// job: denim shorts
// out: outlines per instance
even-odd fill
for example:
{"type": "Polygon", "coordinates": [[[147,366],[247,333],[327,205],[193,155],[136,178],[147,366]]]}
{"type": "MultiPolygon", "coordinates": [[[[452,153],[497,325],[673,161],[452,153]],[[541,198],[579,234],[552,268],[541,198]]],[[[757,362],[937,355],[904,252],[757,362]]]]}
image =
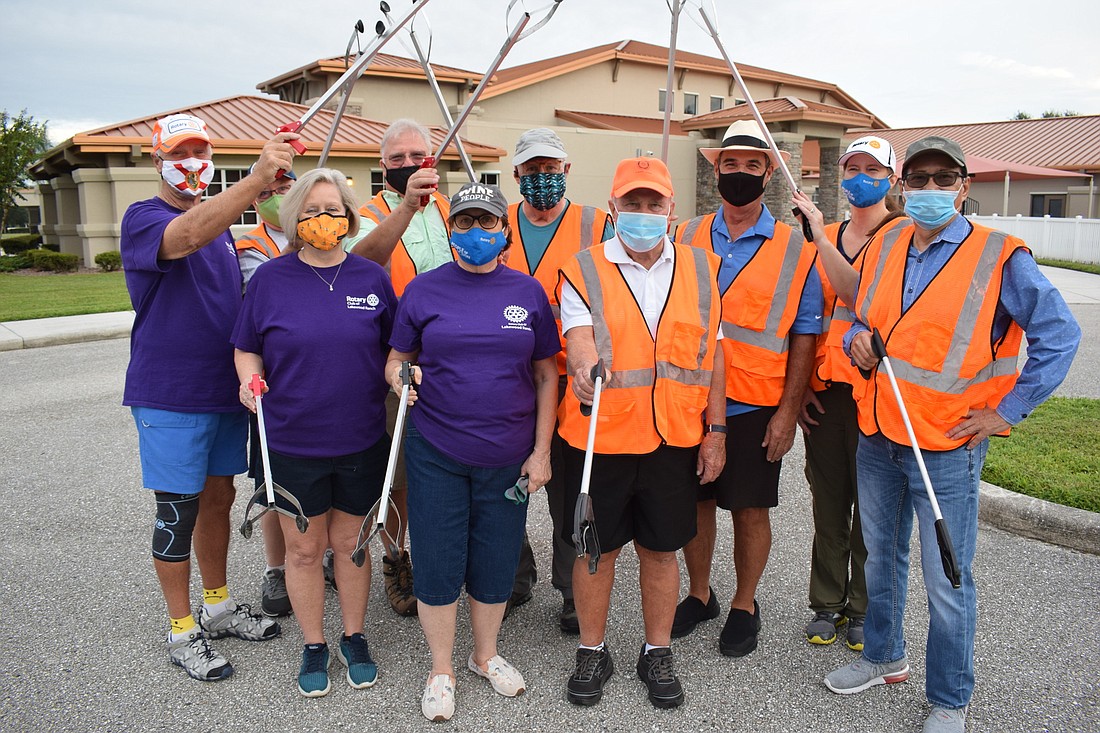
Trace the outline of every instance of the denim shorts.
{"type": "Polygon", "coordinates": [[[527,503],[516,504],[505,498],[504,493],[519,477],[521,464],[498,468],[479,467],[457,462],[436,449],[409,423],[405,440],[408,487],[408,521],[411,555],[414,568],[414,592],[418,601],[433,606],[447,605],[458,600],[464,585],[469,597],[486,604],[504,603],[510,598],[526,524],[527,503]]]}
{"type": "MultiPolygon", "coordinates": [[[[294,457],[268,450],[274,482],[290,493],[301,503],[303,513],[308,517],[320,516],[333,509],[355,516],[365,517],[381,496],[390,446],[389,435],[384,435],[372,447],[352,454],[327,458],[294,457]]],[[[276,495],[276,506],[293,511],[288,501],[276,495]]]]}
{"type": "Polygon", "coordinates": [[[179,494],[194,494],[203,490],[207,476],[232,476],[246,471],[248,467],[246,448],[248,432],[248,413],[244,411],[228,413],[186,413],[134,406],[131,410],[138,431],[140,459],[144,486],[149,489],[179,494]]]}

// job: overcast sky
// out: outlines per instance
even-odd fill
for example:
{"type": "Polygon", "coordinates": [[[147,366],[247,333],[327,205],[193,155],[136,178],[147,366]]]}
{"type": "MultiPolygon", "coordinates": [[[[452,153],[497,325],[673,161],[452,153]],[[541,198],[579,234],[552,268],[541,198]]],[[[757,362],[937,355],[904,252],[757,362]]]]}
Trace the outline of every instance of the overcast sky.
{"type": "MultiPolygon", "coordinates": [[[[893,127],[1007,120],[1020,109],[1036,116],[1048,109],[1100,114],[1100,1],[1074,0],[1040,3],[1017,0],[936,0],[880,2],[857,0],[715,0],[722,39],[734,61],[835,83],[893,127]]],[[[255,84],[319,58],[342,54],[356,20],[362,18],[369,32],[381,15],[375,0],[263,0],[195,0],[187,4],[144,0],[0,0],[3,29],[0,38],[0,108],[13,113],[25,108],[37,119],[50,121],[50,137],[56,144],[77,132],[227,96],[256,93],[255,84]]],[[[514,47],[504,67],[625,39],[668,45],[671,15],[664,0],[565,0],[549,24],[514,47]]],[[[429,0],[416,29],[423,40],[433,28],[432,61],[482,72],[489,66],[524,3],[537,19],[550,0],[517,0],[511,20],[505,16],[508,0],[429,0]]],[[[719,57],[712,39],[696,24],[698,0],[693,0],[680,19],[679,49],[719,57]]],[[[396,18],[405,12],[410,0],[389,0],[396,18]]],[[[395,40],[385,51],[408,55],[395,40]]]]}

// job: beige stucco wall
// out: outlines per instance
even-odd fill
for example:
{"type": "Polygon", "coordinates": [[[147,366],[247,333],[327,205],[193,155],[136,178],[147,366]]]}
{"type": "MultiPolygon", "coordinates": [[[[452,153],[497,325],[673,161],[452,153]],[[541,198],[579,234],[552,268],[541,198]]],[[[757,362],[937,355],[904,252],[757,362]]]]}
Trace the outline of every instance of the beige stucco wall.
{"type": "MultiPolygon", "coordinates": [[[[1088,209],[1089,193],[1088,180],[1084,178],[1056,178],[1052,179],[1016,180],[1010,182],[1009,191],[1009,204],[1007,212],[1003,211],[1004,182],[972,183],[969,197],[980,202],[980,215],[997,214],[1003,216],[1030,216],[1032,194],[1067,194],[1066,217],[1078,216],[1087,217],[1089,213],[1088,209]]],[[[1092,217],[1100,217],[1100,184],[1094,191],[1092,217]]]]}

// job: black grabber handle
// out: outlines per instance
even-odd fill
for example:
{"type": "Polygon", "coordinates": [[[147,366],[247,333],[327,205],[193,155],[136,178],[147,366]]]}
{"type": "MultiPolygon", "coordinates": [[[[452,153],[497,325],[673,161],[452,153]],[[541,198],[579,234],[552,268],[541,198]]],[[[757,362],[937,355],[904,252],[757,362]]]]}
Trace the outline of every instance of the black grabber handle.
{"type": "Polygon", "coordinates": [[[961,574],[946,521],[941,518],[935,521],[935,529],[942,563],[945,574],[954,589],[961,588],[961,574]]]}
{"type": "MultiPolygon", "coordinates": [[[[603,363],[602,359],[599,359],[590,372],[590,378],[594,385],[598,376],[602,379],[603,371],[603,363]]],[[[580,406],[580,411],[583,416],[587,417],[591,415],[592,411],[592,406],[589,404],[582,404],[580,406]]]]}
{"type": "MultiPolygon", "coordinates": [[[[876,327],[872,332],[872,349],[877,358],[881,360],[887,355],[884,342],[878,329],[876,327]]],[[[871,378],[871,370],[866,370],[862,368],[858,368],[862,377],[866,380],[871,378]]]]}

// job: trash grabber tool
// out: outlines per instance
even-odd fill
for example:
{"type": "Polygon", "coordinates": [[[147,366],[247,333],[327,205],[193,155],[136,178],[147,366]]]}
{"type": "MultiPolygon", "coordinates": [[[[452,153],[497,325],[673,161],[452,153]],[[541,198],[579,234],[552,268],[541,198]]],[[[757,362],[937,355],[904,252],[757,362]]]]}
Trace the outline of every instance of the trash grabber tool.
{"type": "MultiPolygon", "coordinates": [[[[343,88],[341,97],[316,167],[325,167],[332,146],[341,120],[346,110],[350,97],[351,92],[357,79],[350,79],[343,88]]],[[[347,46],[345,54],[345,67],[349,68],[350,49],[353,42],[358,42],[359,34],[364,31],[364,23],[360,18],[355,25],[347,46]]],[[[376,25],[375,29],[378,36],[382,35],[385,29],[383,24],[379,21],[376,25]]],[[[362,53],[361,47],[357,52],[357,56],[362,53]]]]}
{"type": "MultiPolygon", "coordinates": [[[[777,145],[734,62],[729,57],[721,40],[717,29],[701,4],[699,11],[706,25],[706,29],[714,41],[744,97],[770,148],[778,166],[792,192],[801,191],[784,161],[777,145]]],[[[791,212],[800,220],[803,234],[807,242],[812,242],[814,237],[808,220],[802,216],[796,206],[791,212]]]]}
{"type": "Polygon", "coordinates": [[[246,539],[252,536],[253,526],[264,514],[273,511],[294,519],[300,533],[306,533],[309,523],[299,501],[289,492],[274,482],[271,471],[265,424],[262,405],[263,399],[262,395],[264,383],[259,374],[253,374],[249,385],[255,400],[265,485],[254,493],[246,507],[244,519],[240,528],[241,533],[246,539]],[[294,512],[279,507],[276,503],[276,494],[295,508],[294,512]],[[260,505],[261,499],[265,501],[261,510],[254,516],[249,516],[254,507],[260,505]]]}
{"type": "MultiPolygon", "coordinates": [[[[898,406],[934,515],[936,536],[944,572],[952,587],[958,589],[961,584],[961,574],[947,525],[943,517],[917,441],[912,427],[910,419],[880,333],[876,327],[872,334],[872,349],[884,367],[898,406]]],[[[869,370],[864,377],[870,378],[869,370]]]]}
{"type": "MultiPolygon", "coordinates": [[[[531,20],[531,14],[525,11],[512,29],[497,55],[485,73],[480,83],[475,89],[440,145],[436,154],[425,158],[422,167],[433,167],[456,136],[491,79],[496,72],[506,56],[518,41],[526,37],[546,24],[556,12],[562,0],[554,0],[548,13],[524,34],[524,29],[531,20]]],[[[431,196],[421,196],[421,206],[427,206],[431,196]]],[[[510,13],[512,8],[519,0],[511,0],[506,12],[510,13]]]]}
{"type": "Polygon", "coordinates": [[[684,8],[679,0],[666,0],[672,16],[671,23],[667,72],[665,104],[662,132],[661,160],[667,164],[670,132],[671,116],[675,94],[673,89],[675,61],[679,19],[680,12],[684,8]]]}
{"type": "MultiPolygon", "coordinates": [[[[455,123],[430,63],[428,56],[422,49],[413,26],[409,24],[407,30],[414,52],[422,67],[437,102],[445,124],[450,128],[455,123]]],[[[458,153],[469,180],[473,182],[477,179],[470,159],[462,143],[460,138],[455,138],[455,143],[458,153]]],[[[386,19],[391,25],[394,21],[389,12],[391,7],[383,0],[380,4],[380,9],[386,19]]],[[[430,28],[429,30],[429,50],[430,48],[430,28]]]]}
{"type": "Polygon", "coordinates": [[[594,514],[590,494],[590,482],[600,398],[604,379],[603,362],[601,358],[592,369],[591,376],[594,386],[592,406],[581,405],[581,414],[590,416],[590,421],[585,456],[583,466],[580,491],[575,508],[573,540],[578,559],[588,555],[588,569],[590,574],[596,574],[601,552],[595,525],[594,514]]]}
{"type": "Polygon", "coordinates": [[[402,388],[381,496],[364,519],[358,536],[358,540],[351,557],[356,566],[362,567],[366,557],[366,547],[375,536],[380,536],[386,552],[392,557],[400,556],[401,548],[385,526],[389,511],[392,510],[397,519],[400,529],[401,519],[400,514],[391,499],[391,495],[407,410],[407,402],[412,383],[412,366],[410,362],[402,362],[400,374],[402,382],[402,388]]]}
{"type": "MultiPolygon", "coordinates": [[[[323,108],[349,83],[357,79],[385,44],[431,0],[418,0],[406,14],[384,34],[375,39],[373,47],[361,53],[355,62],[313,104],[298,120],[280,126],[275,132],[300,132],[317,113],[323,108]]],[[[300,140],[288,141],[300,155],[308,149],[300,140]]]]}

